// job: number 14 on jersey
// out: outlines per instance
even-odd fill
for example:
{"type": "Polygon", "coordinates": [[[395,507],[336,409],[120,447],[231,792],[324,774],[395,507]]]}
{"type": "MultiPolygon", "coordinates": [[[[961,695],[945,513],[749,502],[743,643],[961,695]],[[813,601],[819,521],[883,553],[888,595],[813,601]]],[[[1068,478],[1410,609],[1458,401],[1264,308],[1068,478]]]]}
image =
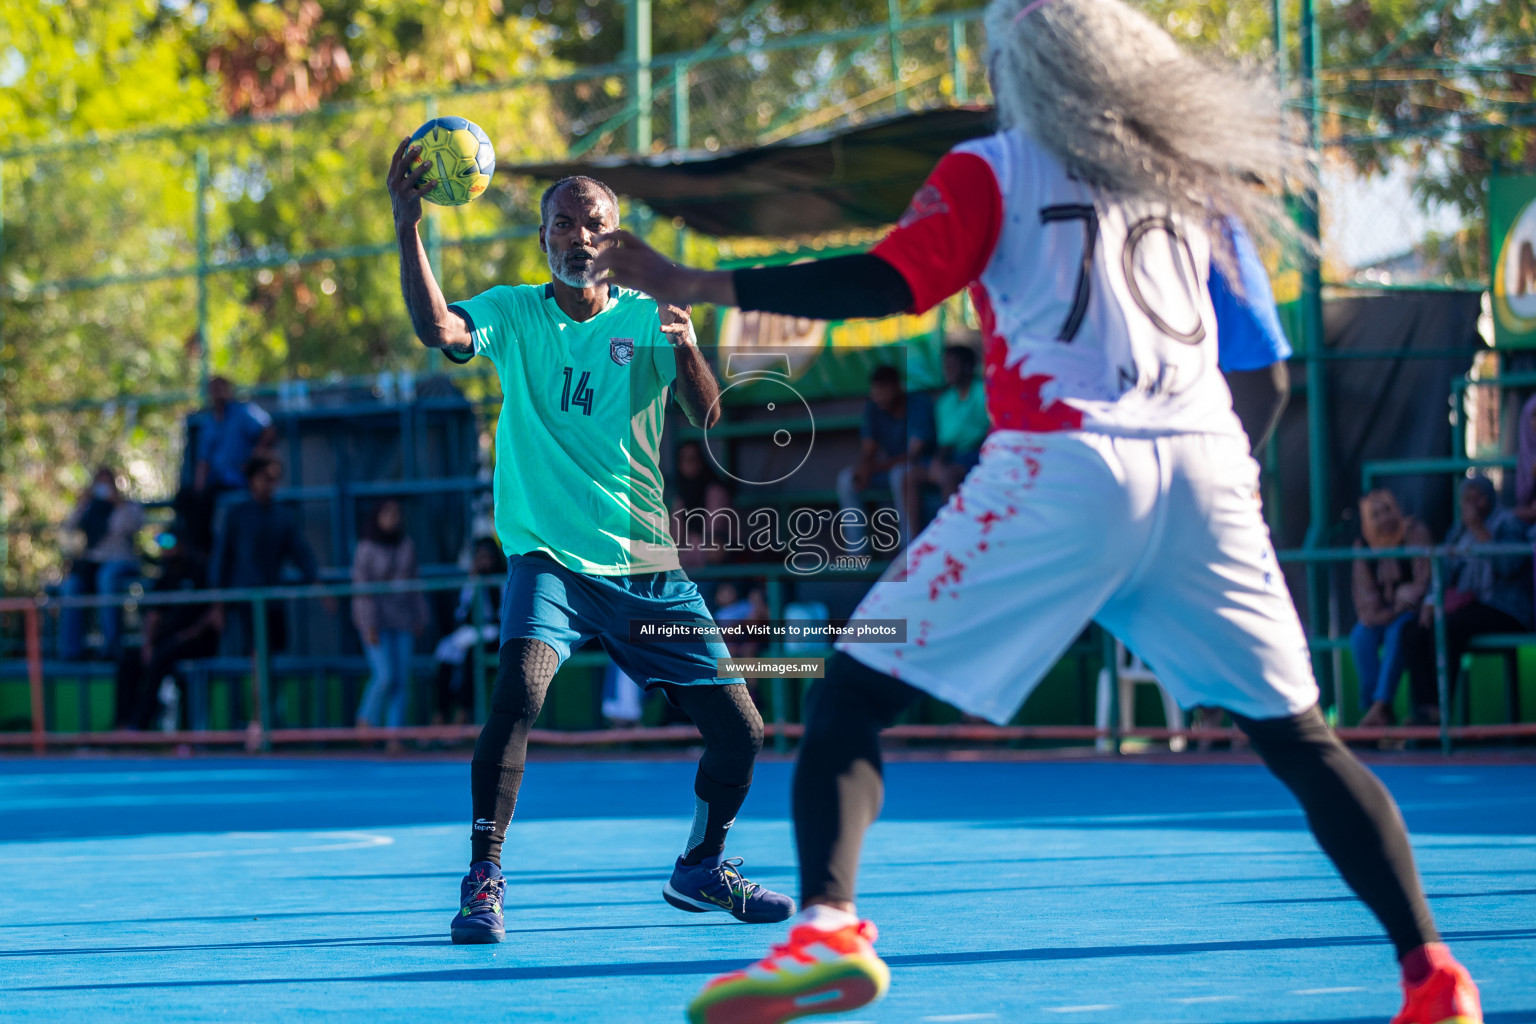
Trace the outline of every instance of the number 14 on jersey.
{"type": "Polygon", "coordinates": [[[563,385],[560,406],[562,412],[569,412],[573,404],[590,417],[592,409],[593,392],[589,385],[590,371],[582,371],[575,382],[575,388],[573,394],[572,385],[574,372],[572,367],[565,367],[563,371],[563,385]]]}

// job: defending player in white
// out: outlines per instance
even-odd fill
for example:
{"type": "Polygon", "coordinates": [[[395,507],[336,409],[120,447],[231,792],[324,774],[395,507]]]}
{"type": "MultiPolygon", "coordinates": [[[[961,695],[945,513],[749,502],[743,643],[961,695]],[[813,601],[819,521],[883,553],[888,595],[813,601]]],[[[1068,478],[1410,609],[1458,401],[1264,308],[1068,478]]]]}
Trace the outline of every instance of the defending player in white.
{"type": "Polygon", "coordinates": [[[994,0],[987,11],[988,59],[1002,130],[944,156],[896,228],[868,254],[758,271],[706,272],[676,266],[626,234],[596,261],[615,281],[681,305],[700,301],[823,319],[921,312],[968,287],[986,336],[986,390],[993,429],[977,467],[888,578],[873,587],[855,616],[907,619],[908,643],[842,647],[813,695],[793,791],[803,907],[786,942],[757,964],[712,980],[689,1007],[694,1024],[767,1024],[858,1007],[884,994],[890,974],[874,951],[875,927],[853,914],[859,847],[882,802],[878,732],[924,691],[993,721],[1007,722],[1080,630],[1095,619],[1140,653],[1182,705],[1224,706],[1302,805],[1319,844],[1390,934],[1401,965],[1406,1001],[1394,1024],[1478,1024],[1478,990],[1436,935],[1399,812],[1385,788],[1333,736],[1320,716],[1306,640],[1280,572],[1256,495],[1257,471],[1219,366],[1211,281],[1238,279],[1235,239],[1244,227],[1263,244],[1293,243],[1279,198],[1283,185],[1307,180],[1305,152],[1287,142],[1279,98],[1265,83],[1191,59],[1154,23],[1117,0],[994,0]]]}

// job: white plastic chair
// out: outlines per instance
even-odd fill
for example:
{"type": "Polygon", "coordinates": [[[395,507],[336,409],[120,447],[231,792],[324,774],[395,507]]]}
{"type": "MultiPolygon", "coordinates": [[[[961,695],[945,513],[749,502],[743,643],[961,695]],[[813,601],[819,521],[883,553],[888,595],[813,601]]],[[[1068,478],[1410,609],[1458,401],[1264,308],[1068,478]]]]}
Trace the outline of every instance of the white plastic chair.
{"type": "MultiPolygon", "coordinates": [[[[1168,729],[1183,729],[1185,722],[1182,711],[1175,700],[1159,683],[1154,673],[1133,653],[1117,640],[1114,644],[1119,685],[1119,713],[1121,731],[1134,727],[1134,697],[1136,684],[1150,684],[1158,687],[1163,703],[1168,729]]],[[[1097,686],[1096,715],[1096,727],[1101,730],[1108,728],[1110,714],[1110,671],[1106,666],[1099,674],[1097,686]]],[[[1182,736],[1170,739],[1170,750],[1177,752],[1185,749],[1186,741],[1182,736]]],[[[1100,738],[1096,744],[1097,750],[1108,751],[1110,744],[1108,738],[1100,738]]]]}

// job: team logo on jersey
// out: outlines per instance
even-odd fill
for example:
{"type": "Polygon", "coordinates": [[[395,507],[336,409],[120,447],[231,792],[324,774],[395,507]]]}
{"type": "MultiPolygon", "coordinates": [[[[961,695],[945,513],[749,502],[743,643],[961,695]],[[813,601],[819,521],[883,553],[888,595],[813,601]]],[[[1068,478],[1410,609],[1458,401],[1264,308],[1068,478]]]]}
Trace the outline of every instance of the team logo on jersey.
{"type": "Polygon", "coordinates": [[[610,343],[610,356],[617,365],[622,366],[628,365],[632,361],[635,345],[633,339],[625,338],[611,338],[610,343]]]}
{"type": "Polygon", "coordinates": [[[903,228],[922,219],[935,214],[948,212],[948,208],[939,190],[933,184],[925,184],[913,197],[908,207],[898,222],[898,226],[903,228]]]}

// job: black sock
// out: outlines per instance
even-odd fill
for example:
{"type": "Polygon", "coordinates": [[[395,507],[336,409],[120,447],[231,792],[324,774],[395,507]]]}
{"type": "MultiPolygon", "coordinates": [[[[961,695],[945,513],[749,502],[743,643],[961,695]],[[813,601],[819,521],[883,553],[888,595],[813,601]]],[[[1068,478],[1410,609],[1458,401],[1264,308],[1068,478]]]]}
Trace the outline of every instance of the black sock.
{"type": "Polygon", "coordinates": [[[762,743],[763,721],[744,684],[668,686],[668,696],[694,720],[706,744],[695,779],[695,820],[684,850],[683,863],[691,865],[723,852],[727,834],[750,789],[754,765],[762,743]]]}
{"type": "Polygon", "coordinates": [[[471,766],[472,811],[471,864],[489,860],[499,866],[506,832],[514,813],[525,767],[473,760],[471,766]]]}
{"type": "Polygon", "coordinates": [[[1395,803],[1381,781],[1348,751],[1327,726],[1316,706],[1293,718],[1254,720],[1233,716],[1276,777],[1289,788],[1301,804],[1318,844],[1330,858],[1347,884],[1381,921],[1401,957],[1411,950],[1439,938],[1422,890],[1405,826],[1395,803]]]}
{"type": "Polygon", "coordinates": [[[512,639],[502,646],[490,714],[478,738],[471,765],[472,815],[471,864],[487,860],[500,866],[502,846],[514,812],[526,760],[528,734],[538,716],[547,690],[559,663],[558,654],[547,645],[535,639],[512,639]]]}
{"type": "Polygon", "coordinates": [[[685,849],[683,863],[693,866],[706,858],[720,855],[724,849],[727,833],[746,798],[751,785],[729,786],[710,779],[701,767],[696,774],[695,791],[696,802],[694,821],[685,849]]]}
{"type": "Polygon", "coordinates": [[[852,903],[863,836],[878,815],[883,799],[883,777],[878,733],[921,695],[916,689],[859,663],[845,653],[837,653],[828,664],[826,678],[816,684],[809,695],[805,732],[793,782],[793,811],[801,877],[801,906],[817,897],[852,903]]]}

